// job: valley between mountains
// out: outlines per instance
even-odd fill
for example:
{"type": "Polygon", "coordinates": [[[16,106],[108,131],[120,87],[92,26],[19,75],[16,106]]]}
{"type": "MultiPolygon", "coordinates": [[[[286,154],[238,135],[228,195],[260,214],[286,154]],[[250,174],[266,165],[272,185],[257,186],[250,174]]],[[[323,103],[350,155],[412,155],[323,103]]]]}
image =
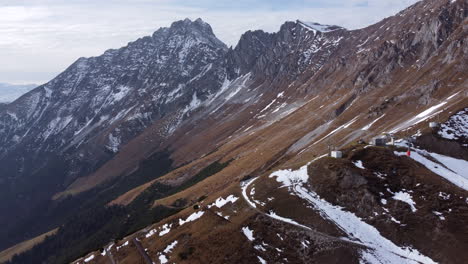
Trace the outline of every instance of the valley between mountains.
{"type": "Polygon", "coordinates": [[[3,212],[0,218],[0,262],[11,263],[386,263],[465,263],[468,259],[468,96],[468,2],[464,0],[424,0],[371,26],[356,30],[302,21],[285,22],[275,34],[259,30],[246,32],[235,47],[228,47],[214,35],[210,25],[201,19],[177,21],[119,49],[112,49],[97,57],[80,58],[54,79],[0,108],[0,208],[3,212]],[[372,139],[382,135],[394,138],[386,144],[371,145],[372,139]],[[342,158],[330,157],[330,150],[341,150],[342,158]]]}

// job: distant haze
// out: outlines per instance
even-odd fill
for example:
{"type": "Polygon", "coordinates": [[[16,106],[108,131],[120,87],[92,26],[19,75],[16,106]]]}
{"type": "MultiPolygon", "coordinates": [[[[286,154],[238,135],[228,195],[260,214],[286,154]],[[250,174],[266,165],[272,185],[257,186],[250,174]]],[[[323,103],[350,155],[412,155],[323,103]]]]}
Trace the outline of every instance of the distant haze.
{"type": "Polygon", "coordinates": [[[0,103],[7,103],[12,102],[18,98],[25,93],[38,86],[35,84],[30,84],[16,85],[5,83],[0,83],[0,103]]]}

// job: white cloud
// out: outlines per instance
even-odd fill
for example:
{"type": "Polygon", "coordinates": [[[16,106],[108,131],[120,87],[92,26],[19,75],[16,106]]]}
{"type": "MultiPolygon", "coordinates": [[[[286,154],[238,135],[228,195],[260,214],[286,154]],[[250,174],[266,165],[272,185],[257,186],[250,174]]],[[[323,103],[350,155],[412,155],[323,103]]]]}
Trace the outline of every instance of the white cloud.
{"type": "MultiPolygon", "coordinates": [[[[216,35],[228,45],[235,45],[241,34],[248,30],[261,29],[271,32],[276,31],[285,21],[298,19],[329,24],[336,24],[352,29],[367,26],[380,20],[417,1],[414,0],[370,0],[366,1],[350,0],[331,0],[308,5],[306,1],[298,1],[302,6],[297,4],[289,6],[283,4],[282,8],[267,8],[265,3],[254,8],[210,8],[208,0],[197,6],[191,2],[190,6],[177,4],[167,0],[97,1],[86,0],[64,1],[52,0],[8,1],[0,6],[0,81],[12,82],[45,81],[64,69],[80,56],[97,56],[109,48],[117,48],[140,37],[152,34],[157,28],[170,25],[173,21],[186,18],[195,19],[199,17],[211,24],[216,35]],[[37,79],[41,75],[45,77],[37,79]]],[[[249,5],[241,0],[239,5],[249,5]]]]}

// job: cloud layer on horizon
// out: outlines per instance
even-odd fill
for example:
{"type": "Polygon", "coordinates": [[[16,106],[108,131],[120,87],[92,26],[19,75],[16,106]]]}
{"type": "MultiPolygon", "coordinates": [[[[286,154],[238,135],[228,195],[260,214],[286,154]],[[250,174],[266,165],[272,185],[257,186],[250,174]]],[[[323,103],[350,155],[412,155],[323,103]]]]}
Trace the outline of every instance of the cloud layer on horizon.
{"type": "Polygon", "coordinates": [[[0,81],[18,83],[47,81],[63,70],[79,57],[97,56],[110,48],[118,48],[140,37],[151,34],[160,27],[167,27],[174,21],[186,18],[195,19],[199,17],[209,23],[218,37],[228,45],[235,45],[241,34],[248,30],[261,29],[270,32],[277,31],[285,21],[298,19],[328,24],[335,24],[351,29],[364,27],[396,13],[418,0],[291,0],[287,2],[280,0],[229,1],[221,0],[202,0],[189,2],[181,0],[117,0],[103,1],[81,0],[4,0],[0,5],[0,81]]]}

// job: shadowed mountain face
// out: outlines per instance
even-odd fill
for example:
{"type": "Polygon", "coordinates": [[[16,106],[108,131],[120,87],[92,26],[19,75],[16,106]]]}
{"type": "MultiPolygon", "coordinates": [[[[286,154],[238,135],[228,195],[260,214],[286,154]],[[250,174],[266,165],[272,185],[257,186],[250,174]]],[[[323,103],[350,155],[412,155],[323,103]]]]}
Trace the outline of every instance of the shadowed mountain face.
{"type": "MultiPolygon", "coordinates": [[[[366,139],[384,132],[390,132],[405,137],[427,127],[426,122],[437,115],[441,119],[446,119],[467,104],[467,7],[466,1],[431,1],[420,2],[394,16],[364,29],[350,31],[343,28],[299,21],[285,23],[278,32],[247,31],[234,48],[228,48],[214,36],[210,26],[200,19],[174,22],[171,27],[158,29],[153,35],[139,39],[118,50],[109,50],[99,57],[81,58],[54,79],[0,109],[0,210],[10,212],[10,216],[0,218],[0,223],[6,227],[1,234],[0,246],[5,247],[21,240],[50,230],[64,222],[74,209],[86,215],[91,205],[117,204],[134,213],[145,206],[159,209],[159,221],[166,211],[155,206],[160,205],[179,210],[191,206],[203,197],[212,200],[224,194],[239,193],[239,181],[252,176],[261,176],[275,168],[295,168],[326,152],[328,147],[344,147],[360,138],[366,139]]],[[[339,163],[319,169],[347,183],[339,186],[341,198],[326,196],[332,184],[324,180],[317,192],[343,206],[351,204],[345,194],[349,188],[354,189],[353,176],[364,186],[369,180],[347,171],[342,178],[334,167],[343,165],[339,163]]],[[[247,206],[242,206],[234,211],[248,211],[249,220],[238,218],[239,223],[267,225],[269,220],[251,214],[247,206]]],[[[323,231],[342,236],[324,217],[323,231]]],[[[257,189],[263,188],[266,201],[268,192],[277,187],[265,180],[257,189]]],[[[346,248],[340,254],[355,260],[359,258],[354,249],[346,248]]],[[[374,195],[375,182],[370,181],[371,191],[359,195],[374,195]]],[[[200,235],[201,243],[207,245],[210,236],[200,235]]],[[[304,208],[296,208],[295,217],[305,214],[304,208]]],[[[408,183],[404,181],[394,186],[408,189],[408,183]]],[[[350,206],[360,214],[372,214],[371,210],[364,212],[350,206]]],[[[116,215],[133,214],[117,209],[116,215]]],[[[80,254],[92,249],[87,243],[80,254]]],[[[411,173],[418,166],[408,163],[411,173]]],[[[276,206],[282,207],[280,194],[276,206]]],[[[196,260],[203,264],[204,256],[196,260]]]]}
{"type": "MultiPolygon", "coordinates": [[[[172,121],[158,131],[161,139],[174,129],[181,120],[201,102],[217,91],[225,79],[224,58],[227,51],[227,47],[214,36],[210,26],[201,20],[193,21],[185,20],[173,23],[170,28],[161,28],[151,36],[139,39],[118,50],[109,50],[99,57],[80,58],[66,70],[50,82],[37,88],[6,107],[0,115],[0,166],[2,180],[1,184],[3,200],[0,206],[3,210],[10,210],[13,216],[22,216],[38,203],[50,198],[56,192],[62,190],[77,177],[91,173],[119,151],[120,146],[143,131],[146,127],[165,118],[172,121]]],[[[1,222],[9,221],[15,217],[2,217],[1,222]]]]}
{"type": "MultiPolygon", "coordinates": [[[[12,104],[2,115],[2,148],[0,156],[7,159],[15,159],[21,156],[24,160],[18,163],[16,168],[10,168],[11,175],[28,175],[41,166],[36,164],[47,159],[45,153],[72,155],[68,160],[80,161],[80,157],[92,155],[95,164],[109,156],[106,152],[117,152],[121,142],[125,142],[139,133],[143,128],[181,108],[205,99],[219,88],[224,80],[223,57],[227,50],[224,44],[215,38],[209,25],[200,20],[193,22],[186,20],[176,22],[169,28],[162,28],[149,37],[142,38],[118,50],[109,50],[99,57],[81,58],[56,78],[46,84],[41,86],[12,104]],[[107,147],[98,150],[91,150],[97,142],[107,147]]],[[[67,173],[65,178],[71,179],[80,173],[71,168],[72,172],[67,173]]],[[[186,112],[190,110],[188,106],[186,112]]]]}

